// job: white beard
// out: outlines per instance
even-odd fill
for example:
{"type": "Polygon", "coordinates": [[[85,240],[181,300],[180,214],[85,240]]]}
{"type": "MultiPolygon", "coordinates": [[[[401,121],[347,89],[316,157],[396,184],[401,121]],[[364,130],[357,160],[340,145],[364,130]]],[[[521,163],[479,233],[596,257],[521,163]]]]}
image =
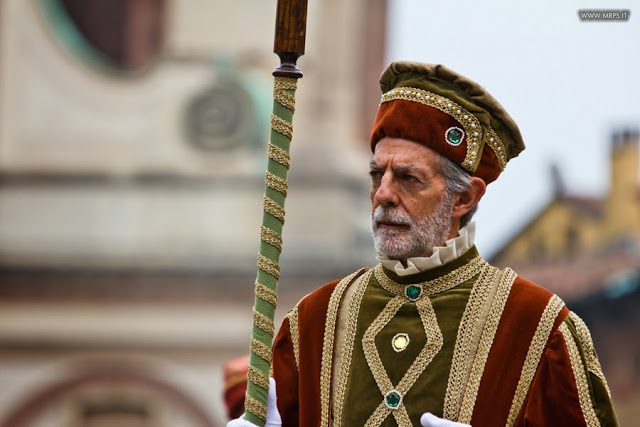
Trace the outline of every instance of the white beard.
{"type": "Polygon", "coordinates": [[[409,214],[396,208],[391,208],[380,206],[376,208],[372,216],[372,232],[376,251],[387,256],[391,259],[404,260],[412,257],[427,256],[431,255],[435,246],[443,245],[449,236],[451,229],[453,198],[445,194],[432,213],[428,216],[417,221],[413,220],[409,214]],[[377,227],[378,221],[407,225],[408,229],[391,230],[377,227]]]}

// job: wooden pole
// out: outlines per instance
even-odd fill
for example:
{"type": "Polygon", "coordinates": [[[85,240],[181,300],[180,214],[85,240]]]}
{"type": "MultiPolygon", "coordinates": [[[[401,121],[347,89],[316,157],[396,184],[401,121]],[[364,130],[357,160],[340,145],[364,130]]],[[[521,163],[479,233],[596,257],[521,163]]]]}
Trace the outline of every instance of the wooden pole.
{"type": "Polygon", "coordinates": [[[274,330],[274,316],[276,307],[278,282],[280,271],[279,259],[282,248],[282,231],[284,223],[284,205],[288,187],[287,178],[290,162],[290,145],[293,133],[292,121],[295,108],[295,94],[298,79],[303,76],[296,63],[299,57],[304,53],[306,29],[307,0],[278,0],[275,34],[274,51],[280,58],[280,64],[274,71],[274,100],[271,118],[271,135],[268,147],[268,157],[263,204],[264,211],[260,235],[260,247],[257,272],[250,359],[247,392],[245,399],[245,419],[259,426],[263,427],[266,421],[266,405],[268,392],[274,330]]]}

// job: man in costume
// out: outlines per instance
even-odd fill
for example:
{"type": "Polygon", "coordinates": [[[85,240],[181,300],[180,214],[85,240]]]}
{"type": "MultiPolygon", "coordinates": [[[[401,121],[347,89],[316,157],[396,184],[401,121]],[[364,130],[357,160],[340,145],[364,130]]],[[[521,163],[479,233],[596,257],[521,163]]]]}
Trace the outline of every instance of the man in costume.
{"type": "Polygon", "coordinates": [[[422,425],[429,426],[470,424],[476,427],[505,425],[568,426],[617,425],[610,394],[586,326],[556,295],[520,277],[510,269],[500,270],[483,261],[474,245],[475,224],[469,221],[487,187],[525,146],[513,118],[481,86],[443,66],[396,61],[381,76],[382,99],[371,136],[371,175],[372,229],[380,264],[325,285],[301,300],[285,317],[274,344],[272,385],[267,416],[269,425],[297,426],[422,425]]]}

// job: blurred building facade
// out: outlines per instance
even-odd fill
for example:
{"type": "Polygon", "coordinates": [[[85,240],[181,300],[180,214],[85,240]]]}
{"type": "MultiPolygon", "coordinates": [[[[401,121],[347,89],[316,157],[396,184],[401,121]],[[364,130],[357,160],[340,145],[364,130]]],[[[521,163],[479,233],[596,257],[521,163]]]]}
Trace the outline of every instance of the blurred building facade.
{"type": "MultiPolygon", "coordinates": [[[[279,60],[271,53],[276,1],[246,0],[219,2],[208,0],[0,0],[0,426],[224,426],[225,415],[222,400],[222,367],[224,360],[247,353],[248,347],[271,98],[271,72],[279,60]]],[[[386,0],[344,2],[325,0],[309,3],[307,54],[298,62],[305,75],[298,89],[279,303],[279,317],[310,289],[374,262],[369,235],[367,176],[367,136],[378,102],[377,78],[383,67],[386,14],[386,0]]]]}
{"type": "Polygon", "coordinates": [[[572,194],[563,182],[558,168],[554,166],[551,171],[554,188],[554,198],[494,256],[492,261],[495,265],[512,267],[518,274],[547,288],[561,296],[570,308],[583,318],[589,327],[614,399],[621,425],[633,425],[640,416],[640,342],[637,338],[637,332],[640,327],[640,211],[640,132],[636,129],[620,129],[613,133],[610,148],[610,187],[605,197],[583,196],[572,194]]]}

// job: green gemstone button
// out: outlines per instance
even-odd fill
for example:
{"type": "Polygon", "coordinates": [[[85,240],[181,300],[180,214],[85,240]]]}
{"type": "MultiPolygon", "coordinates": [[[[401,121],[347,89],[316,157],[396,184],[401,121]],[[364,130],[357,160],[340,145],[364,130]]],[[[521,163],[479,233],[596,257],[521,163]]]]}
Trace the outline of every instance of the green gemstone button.
{"type": "Polygon", "coordinates": [[[463,133],[460,129],[456,128],[450,128],[446,133],[446,137],[448,142],[454,145],[457,145],[461,143],[463,137],[463,133]]]}
{"type": "Polygon", "coordinates": [[[422,289],[417,286],[411,285],[406,287],[405,292],[410,301],[416,301],[420,296],[422,292],[422,289]]]}
{"type": "Polygon", "coordinates": [[[401,396],[400,395],[397,391],[393,390],[386,395],[385,400],[386,405],[391,409],[395,409],[398,408],[402,400],[401,396]]]}

